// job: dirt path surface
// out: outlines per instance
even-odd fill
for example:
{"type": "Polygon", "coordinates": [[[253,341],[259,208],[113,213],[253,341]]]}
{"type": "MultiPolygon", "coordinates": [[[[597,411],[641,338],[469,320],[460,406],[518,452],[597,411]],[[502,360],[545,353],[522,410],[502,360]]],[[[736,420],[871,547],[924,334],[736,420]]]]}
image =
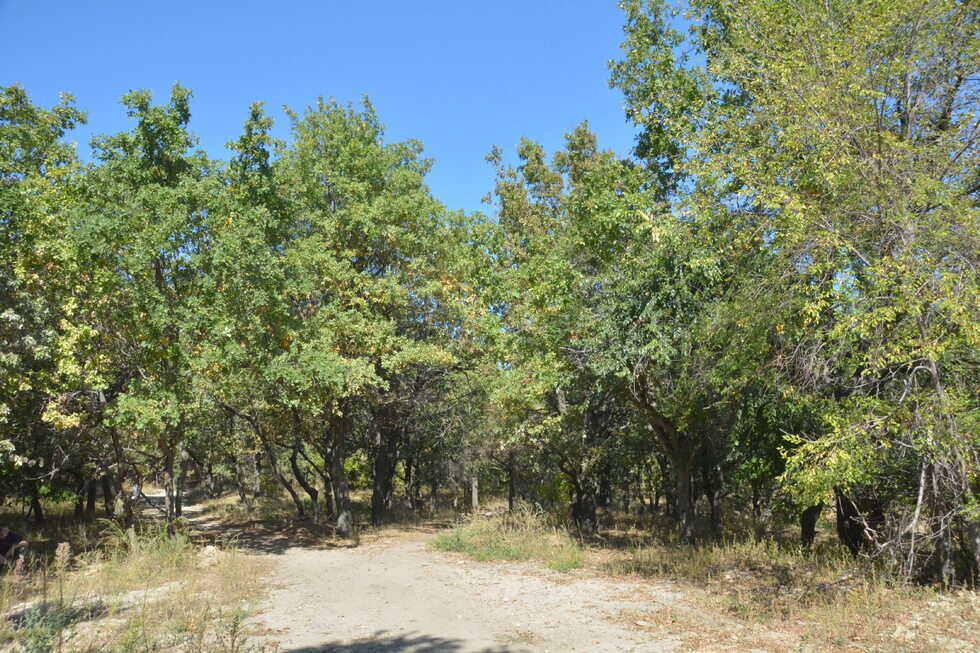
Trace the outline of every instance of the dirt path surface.
{"type": "Polygon", "coordinates": [[[291,548],[278,555],[271,581],[274,588],[254,621],[268,630],[266,643],[284,653],[342,652],[349,653],[395,653],[654,652],[678,650],[679,640],[650,632],[628,616],[647,613],[670,604],[680,598],[669,587],[593,578],[584,573],[562,574],[531,564],[473,562],[428,549],[429,535],[410,539],[384,540],[354,548],[315,549],[291,548]]]}

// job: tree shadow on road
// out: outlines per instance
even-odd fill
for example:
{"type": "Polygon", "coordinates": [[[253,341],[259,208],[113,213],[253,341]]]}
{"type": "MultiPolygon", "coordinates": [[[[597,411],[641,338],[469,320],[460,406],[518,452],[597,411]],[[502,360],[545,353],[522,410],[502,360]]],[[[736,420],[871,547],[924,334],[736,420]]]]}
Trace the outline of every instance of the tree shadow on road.
{"type": "Polygon", "coordinates": [[[465,650],[471,653],[519,653],[526,650],[504,647],[485,648],[477,650],[468,647],[465,641],[434,636],[415,634],[388,635],[385,631],[379,631],[372,636],[349,643],[325,642],[321,645],[287,649],[279,649],[276,653],[457,653],[465,650]]]}

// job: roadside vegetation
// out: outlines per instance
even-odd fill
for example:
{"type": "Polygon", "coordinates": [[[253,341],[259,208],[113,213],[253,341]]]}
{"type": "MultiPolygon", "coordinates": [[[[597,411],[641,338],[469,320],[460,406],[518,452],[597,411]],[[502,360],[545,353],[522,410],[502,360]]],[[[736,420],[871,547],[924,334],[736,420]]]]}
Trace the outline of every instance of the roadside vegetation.
{"type": "Polygon", "coordinates": [[[38,550],[28,562],[0,576],[0,646],[26,652],[141,651],[167,650],[224,653],[253,651],[245,621],[256,601],[262,596],[261,574],[265,563],[241,554],[232,546],[198,546],[189,534],[152,521],[125,530],[108,521],[97,525],[101,535],[95,540],[70,537],[57,543],[52,556],[38,550]]]}

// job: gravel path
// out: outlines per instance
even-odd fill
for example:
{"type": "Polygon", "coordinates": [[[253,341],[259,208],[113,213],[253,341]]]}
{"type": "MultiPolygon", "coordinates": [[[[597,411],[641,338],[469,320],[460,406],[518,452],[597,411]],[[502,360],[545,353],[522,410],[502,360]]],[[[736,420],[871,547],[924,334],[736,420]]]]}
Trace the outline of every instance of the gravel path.
{"type": "Polygon", "coordinates": [[[677,650],[681,641],[649,630],[629,615],[654,613],[681,598],[667,586],[596,578],[581,571],[563,575],[530,563],[480,563],[429,550],[428,536],[375,542],[355,548],[312,549],[291,547],[275,557],[270,581],[273,588],[253,621],[267,630],[266,647],[284,653],[342,652],[349,653],[397,653],[654,652],[677,650]]]}

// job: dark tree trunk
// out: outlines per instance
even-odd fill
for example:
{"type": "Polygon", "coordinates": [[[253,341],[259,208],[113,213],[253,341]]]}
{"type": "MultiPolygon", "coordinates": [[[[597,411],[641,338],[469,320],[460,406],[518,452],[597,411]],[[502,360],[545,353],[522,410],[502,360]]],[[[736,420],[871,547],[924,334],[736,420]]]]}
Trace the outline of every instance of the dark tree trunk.
{"type": "Polygon", "coordinates": [[[430,478],[429,489],[430,489],[429,498],[429,511],[433,514],[436,512],[437,504],[438,478],[434,473],[430,478]]]}
{"type": "Polygon", "coordinates": [[[405,458],[404,467],[404,475],[405,497],[411,509],[416,509],[415,500],[412,490],[413,476],[413,470],[414,458],[410,455],[405,458]]]}
{"type": "Polygon", "coordinates": [[[88,481],[86,488],[86,499],[85,514],[87,519],[91,519],[95,517],[98,487],[96,480],[93,479],[88,481]]]}
{"type": "Polygon", "coordinates": [[[679,524],[679,543],[686,545],[695,545],[694,527],[696,514],[695,504],[693,497],[692,471],[689,463],[675,465],[673,470],[676,480],[675,496],[677,517],[679,524]]]}
{"type": "Polygon", "coordinates": [[[513,452],[511,452],[508,461],[508,511],[513,513],[516,493],[516,466],[513,452]]]}
{"type": "Polygon", "coordinates": [[[761,485],[757,480],[750,481],[752,493],[752,509],[754,517],[761,518],[763,513],[762,510],[762,502],[760,489],[761,485]]]}
{"type": "Polygon", "coordinates": [[[801,514],[800,518],[801,534],[801,543],[804,548],[810,548],[815,540],[816,532],[816,523],[824,505],[821,501],[817,505],[806,508],[801,514]]]}
{"type": "Polygon", "coordinates": [[[168,446],[165,454],[163,476],[165,496],[165,511],[166,521],[169,523],[173,521],[175,517],[174,492],[174,464],[175,456],[172,450],[171,451],[168,446]]]}
{"type": "Polygon", "coordinates": [[[43,526],[45,523],[45,518],[42,506],[39,497],[39,489],[36,483],[32,483],[30,489],[30,513],[33,517],[34,521],[37,525],[43,526]]]}
{"type": "Polygon", "coordinates": [[[598,486],[596,498],[597,506],[604,509],[608,509],[611,503],[612,485],[609,476],[608,470],[603,470],[600,476],[598,486]]]}
{"type": "Polygon", "coordinates": [[[585,475],[576,479],[572,507],[572,518],[579,531],[584,534],[594,534],[597,529],[597,521],[596,512],[597,508],[596,483],[590,476],[585,475]]]}
{"type": "Polygon", "coordinates": [[[259,456],[254,452],[248,454],[248,458],[250,465],[251,473],[252,493],[253,501],[259,499],[262,495],[262,482],[259,456]]]}
{"type": "Polygon", "coordinates": [[[112,518],[115,516],[114,501],[112,482],[109,476],[107,474],[101,478],[104,506],[107,517],[112,518]]]}
{"type": "MultiPolygon", "coordinates": [[[[119,524],[124,528],[130,527],[135,522],[134,509],[134,501],[130,494],[125,491],[124,484],[128,474],[132,474],[136,478],[133,468],[128,463],[117,431],[114,427],[109,429],[110,436],[116,459],[116,467],[115,472],[112,476],[112,480],[115,487],[117,501],[116,518],[119,524]]],[[[105,402],[104,396],[100,391],[99,395],[101,403],[105,402]]]]}
{"type": "Polygon", "coordinates": [[[213,467],[213,462],[209,460],[204,468],[205,489],[206,497],[214,499],[217,495],[213,467]]]}
{"type": "Polygon", "coordinates": [[[390,506],[394,474],[396,466],[397,451],[400,439],[400,429],[393,427],[394,417],[387,408],[379,416],[381,423],[378,429],[377,445],[373,467],[373,484],[371,516],[372,524],[376,526],[381,525],[386,511],[390,506]]]}
{"type": "Polygon", "coordinates": [[[251,505],[251,500],[247,492],[247,484],[245,471],[241,462],[237,457],[233,457],[232,462],[235,486],[239,496],[240,503],[246,504],[250,509],[251,505]]]}
{"type": "Polygon", "coordinates": [[[723,509],[722,502],[723,496],[724,476],[720,467],[716,466],[712,471],[708,492],[709,496],[711,527],[712,536],[716,539],[720,539],[723,529],[723,509]]]}
{"type": "Polygon", "coordinates": [[[320,519],[319,512],[319,492],[308,480],[306,476],[299,467],[298,462],[298,457],[301,444],[298,440],[294,442],[292,452],[290,458],[290,464],[292,472],[297,481],[311,499],[311,518],[313,524],[318,524],[320,519]]]}
{"type": "Polygon", "coordinates": [[[332,432],[328,441],[325,459],[329,461],[331,478],[335,502],[336,522],[336,531],[340,537],[349,537],[353,532],[353,515],[349,489],[344,468],[346,439],[350,428],[350,417],[345,414],[331,418],[332,432]]]}
{"type": "Polygon", "coordinates": [[[179,450],[179,464],[178,473],[175,490],[175,518],[179,518],[182,516],[183,496],[189,462],[189,455],[182,444],[179,450]]]}

